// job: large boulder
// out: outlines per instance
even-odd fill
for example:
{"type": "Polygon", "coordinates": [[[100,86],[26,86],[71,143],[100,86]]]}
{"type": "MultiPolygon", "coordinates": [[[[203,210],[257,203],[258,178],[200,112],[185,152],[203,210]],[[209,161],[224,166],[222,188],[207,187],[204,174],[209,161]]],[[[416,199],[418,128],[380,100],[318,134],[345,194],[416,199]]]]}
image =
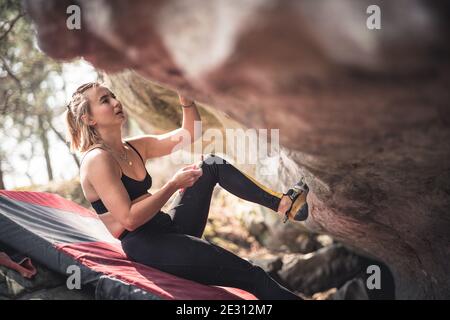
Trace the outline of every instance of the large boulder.
{"type": "Polygon", "coordinates": [[[219,110],[248,128],[280,128],[280,143],[287,149],[276,183],[286,188],[304,174],[311,190],[308,200],[312,212],[306,224],[308,228],[326,233],[385,262],[394,274],[398,298],[450,298],[450,232],[450,157],[449,54],[449,5],[447,1],[401,0],[388,2],[376,0],[285,1],[281,0],[223,1],[141,0],[132,2],[79,0],[83,22],[80,30],[69,30],[66,25],[68,0],[26,0],[26,8],[36,24],[40,47],[52,57],[66,60],[81,56],[108,73],[130,68],[146,78],[183,93],[219,110]],[[381,30],[371,30],[366,27],[367,9],[372,3],[381,6],[381,30]]]}
{"type": "Polygon", "coordinates": [[[279,273],[281,279],[287,284],[289,288],[297,290],[305,294],[310,295],[336,287],[340,287],[347,281],[357,274],[361,272],[363,263],[361,258],[345,249],[342,245],[335,245],[323,248],[313,253],[305,255],[293,254],[283,256],[283,265],[279,273]]]}

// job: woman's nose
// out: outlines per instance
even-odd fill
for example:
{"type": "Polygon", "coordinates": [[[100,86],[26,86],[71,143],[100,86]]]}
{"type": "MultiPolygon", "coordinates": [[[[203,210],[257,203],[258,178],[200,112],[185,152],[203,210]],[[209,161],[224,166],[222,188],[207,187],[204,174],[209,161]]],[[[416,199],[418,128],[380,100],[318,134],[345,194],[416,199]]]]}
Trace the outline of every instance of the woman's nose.
{"type": "Polygon", "coordinates": [[[120,105],[120,101],[115,98],[113,98],[112,103],[113,107],[121,106],[120,105]]]}

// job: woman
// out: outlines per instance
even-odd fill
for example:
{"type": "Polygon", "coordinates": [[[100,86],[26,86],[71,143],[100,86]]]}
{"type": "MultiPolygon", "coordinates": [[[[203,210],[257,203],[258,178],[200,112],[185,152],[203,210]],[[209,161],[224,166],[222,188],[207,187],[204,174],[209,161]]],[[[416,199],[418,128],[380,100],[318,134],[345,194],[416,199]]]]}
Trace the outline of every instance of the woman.
{"type": "Polygon", "coordinates": [[[84,152],[80,170],[80,181],[85,196],[113,236],[121,240],[124,252],[132,260],[190,280],[205,284],[240,288],[250,292],[260,299],[300,299],[295,295],[277,283],[262,269],[222,248],[201,239],[207,220],[212,193],[216,183],[237,196],[259,204],[286,215],[290,219],[304,220],[307,216],[306,196],[309,188],[303,184],[298,184],[286,194],[274,192],[244,174],[223,159],[211,154],[198,165],[187,166],[178,171],[162,188],[153,194],[148,193],[152,180],[145,167],[145,160],[169,154],[181,139],[183,130],[187,130],[193,137],[194,121],[199,121],[200,117],[194,102],[180,96],[180,102],[183,108],[183,124],[181,128],[162,135],[148,135],[133,137],[123,141],[121,134],[121,127],[125,118],[121,104],[110,90],[97,83],[87,83],[77,89],[69,103],[66,117],[71,150],[84,152]],[[167,213],[160,210],[173,194],[179,190],[172,209],[167,213]]]}

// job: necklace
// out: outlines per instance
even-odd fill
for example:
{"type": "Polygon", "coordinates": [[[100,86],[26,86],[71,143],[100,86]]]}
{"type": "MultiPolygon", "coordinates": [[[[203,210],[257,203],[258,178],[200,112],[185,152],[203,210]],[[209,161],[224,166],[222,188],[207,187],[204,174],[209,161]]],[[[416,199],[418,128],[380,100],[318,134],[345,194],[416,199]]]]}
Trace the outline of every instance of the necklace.
{"type": "Polygon", "coordinates": [[[121,160],[125,162],[130,166],[134,165],[133,164],[131,160],[128,157],[127,149],[125,148],[124,147],[124,152],[122,154],[118,154],[108,146],[106,146],[112,153],[117,155],[119,158],[121,160]]]}
{"type": "Polygon", "coordinates": [[[129,160],[128,155],[126,147],[124,150],[124,154],[123,155],[119,155],[120,159],[127,163],[128,163],[129,166],[133,166],[131,165],[133,164],[131,160],[129,160]]]}

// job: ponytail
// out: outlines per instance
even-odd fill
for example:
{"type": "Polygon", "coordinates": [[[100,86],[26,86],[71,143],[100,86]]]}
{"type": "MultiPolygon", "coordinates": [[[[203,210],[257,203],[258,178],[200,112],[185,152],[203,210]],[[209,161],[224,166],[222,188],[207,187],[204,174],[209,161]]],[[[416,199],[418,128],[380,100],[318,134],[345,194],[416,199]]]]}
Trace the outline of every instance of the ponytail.
{"type": "Polygon", "coordinates": [[[88,98],[84,94],[85,91],[91,88],[101,86],[101,84],[94,82],[89,82],[79,87],[72,96],[70,103],[68,104],[65,116],[65,120],[67,128],[66,140],[70,143],[70,151],[74,153],[75,151],[83,152],[87,150],[91,145],[101,143],[102,139],[97,131],[94,127],[87,124],[82,120],[82,116],[86,114],[90,114],[90,107],[88,98]]]}

